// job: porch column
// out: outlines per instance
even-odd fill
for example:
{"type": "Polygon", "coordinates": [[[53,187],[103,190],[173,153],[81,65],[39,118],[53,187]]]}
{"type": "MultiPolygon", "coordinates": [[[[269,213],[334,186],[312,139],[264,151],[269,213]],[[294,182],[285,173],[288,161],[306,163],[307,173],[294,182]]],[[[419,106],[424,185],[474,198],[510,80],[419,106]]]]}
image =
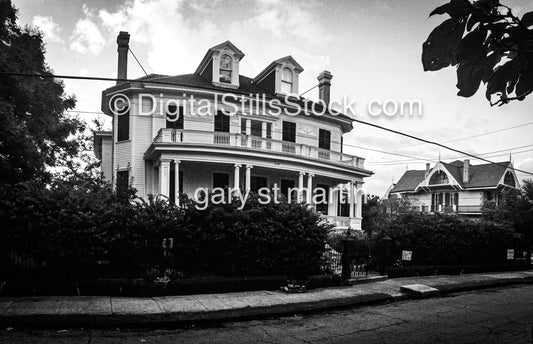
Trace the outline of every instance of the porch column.
{"type": "Polygon", "coordinates": [[[165,196],[168,200],[170,188],[169,178],[170,180],[170,160],[168,159],[162,159],[160,160],[159,171],[159,189],[160,191],[159,194],[165,196]]]}
{"type": "Polygon", "coordinates": [[[239,192],[240,184],[240,172],[241,164],[235,164],[234,167],[235,167],[234,174],[234,193],[238,193],[239,192]]]}
{"type": "Polygon", "coordinates": [[[298,203],[302,202],[303,200],[303,194],[302,196],[304,185],[303,187],[304,181],[304,172],[299,172],[298,189],[298,195],[297,199],[298,203]]]}
{"type": "Polygon", "coordinates": [[[262,126],[261,137],[264,139],[261,142],[261,147],[263,150],[266,146],[267,127],[267,123],[266,122],[262,122],[262,126]]]}
{"type": "Polygon", "coordinates": [[[179,206],[179,195],[181,191],[179,187],[180,180],[179,173],[180,160],[174,160],[175,174],[175,181],[174,190],[175,200],[175,204],[179,206]]]}
{"type": "Polygon", "coordinates": [[[354,187],[354,183],[355,182],[351,181],[349,183],[349,206],[350,204],[349,211],[349,217],[352,218],[354,217],[354,206],[355,202],[354,187]]]}
{"type": "Polygon", "coordinates": [[[251,169],[254,167],[251,165],[246,165],[245,182],[245,188],[246,192],[249,192],[251,189],[251,169]]]}
{"type": "Polygon", "coordinates": [[[312,180],[314,176],[314,174],[308,173],[307,184],[307,191],[306,196],[307,200],[307,204],[312,205],[312,180]]]}
{"type": "Polygon", "coordinates": [[[248,119],[246,121],[246,127],[247,143],[247,147],[249,147],[250,148],[252,144],[251,139],[251,121],[252,120],[248,119]]]}

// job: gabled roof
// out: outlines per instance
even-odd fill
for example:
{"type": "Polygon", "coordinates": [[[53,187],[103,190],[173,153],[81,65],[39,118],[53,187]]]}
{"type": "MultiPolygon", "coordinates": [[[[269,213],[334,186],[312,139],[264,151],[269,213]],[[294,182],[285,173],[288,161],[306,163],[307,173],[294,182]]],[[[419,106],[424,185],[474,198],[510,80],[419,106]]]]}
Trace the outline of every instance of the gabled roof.
{"type": "Polygon", "coordinates": [[[236,56],[237,56],[239,60],[243,57],[244,57],[244,53],[228,40],[212,47],[207,51],[202,60],[198,66],[195,72],[195,74],[200,74],[205,67],[210,61],[210,59],[214,51],[215,52],[220,51],[226,48],[233,51],[235,55],[236,56]]]}
{"type": "Polygon", "coordinates": [[[275,69],[276,65],[287,63],[292,64],[295,68],[296,66],[296,71],[297,73],[301,73],[304,69],[296,61],[291,55],[286,56],[273,61],[254,78],[253,78],[252,82],[254,83],[258,83],[268,75],[275,69]]]}
{"type": "Polygon", "coordinates": [[[404,174],[389,193],[406,192],[410,192],[414,191],[420,182],[422,182],[425,176],[425,170],[407,170],[404,174]]]}
{"type": "MultiPolygon", "coordinates": [[[[491,187],[495,188],[499,185],[500,181],[511,164],[509,161],[496,164],[486,163],[488,164],[472,165],[471,163],[469,170],[469,182],[463,182],[463,177],[464,161],[457,160],[451,163],[441,163],[463,189],[491,188],[491,187]]],[[[425,170],[410,170],[405,172],[391,192],[391,193],[404,192],[415,192],[418,186],[425,178],[425,170]]]]}

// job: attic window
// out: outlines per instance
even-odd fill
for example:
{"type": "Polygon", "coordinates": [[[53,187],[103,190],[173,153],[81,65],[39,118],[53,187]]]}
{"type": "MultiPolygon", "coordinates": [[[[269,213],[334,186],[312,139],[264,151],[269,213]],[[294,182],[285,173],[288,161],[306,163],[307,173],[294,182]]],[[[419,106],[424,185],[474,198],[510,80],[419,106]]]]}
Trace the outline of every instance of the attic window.
{"type": "Polygon", "coordinates": [[[442,171],[437,171],[430,179],[429,184],[432,185],[436,185],[449,184],[449,182],[446,174],[442,171]]]}
{"type": "Polygon", "coordinates": [[[285,94],[290,94],[292,93],[293,79],[293,72],[288,68],[283,68],[282,70],[281,83],[281,92],[285,94]]]}
{"type": "Polygon", "coordinates": [[[504,178],[504,184],[512,187],[516,187],[516,185],[514,177],[512,173],[511,172],[507,172],[504,178]]]}
{"type": "Polygon", "coordinates": [[[232,59],[229,55],[225,54],[221,56],[220,60],[219,81],[225,83],[231,83],[232,79],[232,59]]]}

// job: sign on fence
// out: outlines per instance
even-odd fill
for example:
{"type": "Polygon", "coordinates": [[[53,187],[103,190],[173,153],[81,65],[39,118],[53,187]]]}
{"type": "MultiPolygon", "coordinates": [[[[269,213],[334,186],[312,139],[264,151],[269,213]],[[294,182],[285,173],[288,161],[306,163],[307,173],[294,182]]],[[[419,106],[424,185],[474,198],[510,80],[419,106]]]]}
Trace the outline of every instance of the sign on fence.
{"type": "Polygon", "coordinates": [[[507,259],[509,260],[513,260],[514,258],[514,249],[508,249],[507,252],[507,259]]]}
{"type": "Polygon", "coordinates": [[[402,250],[402,260],[405,261],[411,261],[412,259],[412,251],[402,250]]]}

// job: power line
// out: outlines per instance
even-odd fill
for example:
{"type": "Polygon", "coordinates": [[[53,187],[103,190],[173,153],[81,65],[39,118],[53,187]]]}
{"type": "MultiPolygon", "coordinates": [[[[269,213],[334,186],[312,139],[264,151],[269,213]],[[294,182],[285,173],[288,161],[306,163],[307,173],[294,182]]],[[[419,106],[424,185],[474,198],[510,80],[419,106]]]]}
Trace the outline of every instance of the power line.
{"type": "MultiPolygon", "coordinates": [[[[530,145],[526,145],[517,147],[510,148],[494,151],[481,153],[477,153],[478,156],[490,155],[490,154],[503,152],[507,152],[514,151],[514,150],[533,146],[533,144],[528,144],[530,145]]],[[[413,160],[397,160],[393,161],[379,161],[371,162],[373,161],[366,162],[364,163],[375,164],[379,164],[400,163],[406,163],[413,162],[413,160]]],[[[464,155],[460,155],[462,156],[446,157],[440,159],[445,160],[458,159],[464,157],[464,155]]],[[[420,160],[418,159],[413,159],[416,160],[420,160]]]]}
{"type": "Polygon", "coordinates": [[[129,50],[139,65],[141,69],[142,69],[146,76],[147,75],[148,75],[144,68],[140,62],[137,58],[136,56],[131,49],[131,48],[128,47],[129,50]]]}
{"type": "MultiPolygon", "coordinates": [[[[508,166],[480,157],[442,144],[437,142],[432,141],[412,135],[378,125],[361,120],[357,119],[353,119],[353,121],[370,126],[396,134],[429,144],[435,145],[445,149],[453,151],[458,153],[464,155],[496,165],[507,168],[508,166]]],[[[533,173],[512,167],[511,168],[512,170],[524,173],[533,176],[533,173]]]]}
{"type": "Polygon", "coordinates": [[[300,97],[311,91],[317,87],[318,87],[318,84],[316,84],[316,85],[312,87],[306,91],[300,94],[299,97],[300,97]]]}
{"type": "MultiPolygon", "coordinates": [[[[448,150],[480,160],[496,165],[507,168],[508,166],[465,152],[445,145],[437,142],[432,141],[409,134],[385,127],[376,124],[353,118],[350,118],[355,122],[380,129],[386,131],[416,140],[425,143],[435,145],[448,150]]],[[[100,81],[111,81],[118,82],[116,81],[131,82],[140,82],[138,80],[111,78],[64,75],[56,75],[49,73],[44,74],[26,73],[0,72],[0,75],[22,76],[29,77],[55,78],[100,81]]],[[[149,83],[170,85],[175,86],[179,86],[179,84],[157,80],[150,80],[149,83]]],[[[511,169],[530,175],[533,175],[533,173],[512,167],[511,169]]],[[[318,87],[317,85],[312,88],[318,87]]]]}
{"type": "MultiPolygon", "coordinates": [[[[533,120],[532,122],[529,122],[509,127],[496,130],[488,132],[460,138],[444,141],[441,143],[446,143],[455,142],[468,139],[473,138],[484,136],[496,133],[505,131],[522,127],[533,124],[533,120]]],[[[422,145],[421,143],[417,143],[419,144],[415,144],[397,147],[394,149],[399,149],[417,146],[422,145]]]]}

